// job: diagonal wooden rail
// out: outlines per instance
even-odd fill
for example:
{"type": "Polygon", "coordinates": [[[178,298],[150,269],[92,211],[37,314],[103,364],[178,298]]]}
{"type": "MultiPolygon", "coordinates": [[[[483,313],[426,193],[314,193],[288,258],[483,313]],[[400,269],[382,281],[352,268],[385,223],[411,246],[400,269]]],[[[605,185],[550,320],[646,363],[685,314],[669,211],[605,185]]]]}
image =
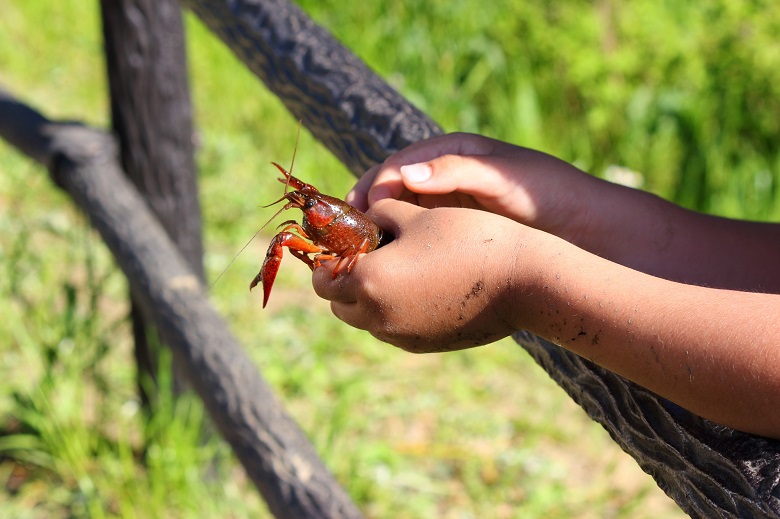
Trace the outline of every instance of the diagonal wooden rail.
{"type": "MultiPolygon", "coordinates": [[[[287,0],[183,0],[234,52],[339,159],[358,175],[391,153],[415,141],[442,131],[432,120],[413,107],[349,51],[287,0]]],[[[601,423],[624,450],[629,453],[688,514],[695,517],[780,517],[780,442],[748,435],[706,422],[647,391],[538,337],[520,333],[515,338],[593,419],[601,423]]]]}
{"type": "Polygon", "coordinates": [[[230,47],[249,69],[260,78],[273,93],[279,97],[291,113],[299,120],[354,174],[360,176],[371,166],[384,160],[387,155],[417,141],[443,132],[433,120],[413,106],[356,56],[293,4],[285,0],[219,1],[183,0],[182,4],[194,11],[209,28],[230,47]]]}
{"type": "Polygon", "coordinates": [[[86,214],[112,252],[128,279],[133,295],[172,351],[176,361],[201,399],[222,436],[228,441],[275,516],[279,518],[360,518],[360,512],[320,460],[305,435],[284,409],[210,303],[199,277],[188,265],[138,192],[121,170],[115,140],[108,134],[75,124],[51,122],[0,88],[0,136],[48,169],[55,182],[66,191],[86,214]]]}

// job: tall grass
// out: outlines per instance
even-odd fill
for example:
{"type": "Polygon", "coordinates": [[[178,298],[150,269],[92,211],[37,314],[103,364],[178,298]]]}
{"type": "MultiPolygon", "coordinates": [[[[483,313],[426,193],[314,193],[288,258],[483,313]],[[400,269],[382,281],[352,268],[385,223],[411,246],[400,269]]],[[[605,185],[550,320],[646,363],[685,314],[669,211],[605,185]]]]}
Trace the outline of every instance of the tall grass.
{"type": "Polygon", "coordinates": [[[309,12],[449,130],[474,131],[550,152],[599,175],[611,164],[626,166],[645,175],[647,188],[692,208],[740,217],[763,219],[780,217],[776,194],[780,183],[777,138],[780,127],[780,72],[778,68],[780,16],[761,2],[736,0],[697,2],[614,1],[515,2],[503,0],[482,4],[471,1],[441,2],[369,2],[348,10],[334,0],[301,2],[309,12]]]}
{"type": "MultiPolygon", "coordinates": [[[[385,1],[353,3],[301,0],[300,5],[448,130],[474,131],[554,153],[599,176],[614,164],[640,173],[646,188],[694,208],[731,216],[778,220],[778,159],[778,17],[747,1],[719,0],[700,5],[675,2],[548,2],[385,1]]],[[[286,261],[268,311],[245,288],[258,269],[264,245],[259,239],[238,260],[213,290],[214,301],[331,468],[369,517],[670,517],[679,515],[653,483],[510,342],[439,356],[409,357],[341,324],[313,294],[306,267],[286,261]]],[[[0,338],[0,482],[0,515],[14,517],[263,517],[266,510],[223,443],[211,433],[199,402],[188,396],[174,403],[165,387],[151,416],[139,412],[132,369],[125,283],[106,250],[65,196],[53,188],[43,172],[0,142],[0,338]]],[[[297,125],[276,100],[195,20],[188,17],[190,64],[200,146],[198,155],[209,273],[217,274],[271,212],[258,208],[279,193],[268,161],[289,161],[297,125]]],[[[52,116],[107,126],[107,99],[95,2],[0,1],[0,81],[52,116]]],[[[304,131],[295,167],[300,176],[331,193],[343,195],[354,179],[304,131]]]]}

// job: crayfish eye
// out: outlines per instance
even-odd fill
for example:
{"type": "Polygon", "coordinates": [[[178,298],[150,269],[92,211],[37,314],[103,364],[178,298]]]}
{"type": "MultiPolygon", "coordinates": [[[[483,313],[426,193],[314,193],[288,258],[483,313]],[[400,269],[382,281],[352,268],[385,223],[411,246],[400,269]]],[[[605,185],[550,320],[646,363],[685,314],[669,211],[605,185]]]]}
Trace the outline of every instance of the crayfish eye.
{"type": "Polygon", "coordinates": [[[312,198],[307,198],[304,204],[304,208],[306,209],[310,209],[315,206],[317,202],[316,199],[312,198]]]}

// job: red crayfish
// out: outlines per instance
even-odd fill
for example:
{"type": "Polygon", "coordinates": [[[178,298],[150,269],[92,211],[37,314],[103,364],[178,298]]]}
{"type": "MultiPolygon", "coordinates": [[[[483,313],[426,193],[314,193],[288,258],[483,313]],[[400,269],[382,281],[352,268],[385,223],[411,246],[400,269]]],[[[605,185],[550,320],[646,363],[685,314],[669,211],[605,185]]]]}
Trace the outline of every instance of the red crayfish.
{"type": "Polygon", "coordinates": [[[277,226],[282,229],[271,241],[261,269],[250,285],[250,291],[262,281],[264,294],[263,309],[266,305],[283,256],[283,247],[287,247],[292,255],[304,262],[313,270],[320,266],[322,261],[330,259],[339,259],[332,274],[334,278],[345,269],[348,274],[355,264],[360,254],[371,252],[379,246],[383,230],[366,215],[340,199],[320,193],[315,187],[291,176],[295,157],[295,151],[289,172],[277,163],[271,162],[285,177],[277,179],[285,185],[285,191],[282,197],[270,206],[287,199],[286,203],[269,221],[285,210],[295,208],[302,209],[303,217],[301,225],[291,219],[277,226]],[[295,190],[288,191],[289,186],[295,190]]]}

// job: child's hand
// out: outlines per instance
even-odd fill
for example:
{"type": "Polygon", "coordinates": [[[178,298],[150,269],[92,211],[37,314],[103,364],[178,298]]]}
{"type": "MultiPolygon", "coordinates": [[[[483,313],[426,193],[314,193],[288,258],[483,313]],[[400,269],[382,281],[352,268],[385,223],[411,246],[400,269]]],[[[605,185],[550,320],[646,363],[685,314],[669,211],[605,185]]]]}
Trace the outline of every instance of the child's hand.
{"type": "Polygon", "coordinates": [[[386,162],[369,170],[346,197],[347,201],[363,211],[381,199],[390,198],[407,201],[423,207],[466,207],[486,210],[573,241],[584,232],[591,210],[588,204],[601,199],[594,191],[609,185],[585,174],[568,164],[551,156],[477,135],[456,133],[433,138],[413,144],[388,158],[386,162]]]}
{"type": "Polygon", "coordinates": [[[774,241],[760,238],[765,230],[753,224],[728,222],[688,211],[648,193],[611,183],[584,173],[573,166],[549,155],[477,135],[454,133],[418,142],[396,153],[366,173],[347,196],[346,201],[363,210],[386,198],[402,200],[424,207],[468,207],[498,214],[523,224],[557,236],[587,251],[625,266],[671,280],[729,288],[767,290],[766,279],[759,268],[736,270],[720,259],[720,251],[724,243],[731,243],[731,256],[734,261],[763,268],[768,262],[760,259],[774,257],[774,241]]]}
{"type": "Polygon", "coordinates": [[[527,258],[540,248],[534,244],[557,239],[492,213],[458,208],[441,208],[429,210],[398,201],[384,200],[374,205],[369,213],[379,225],[394,235],[395,239],[389,244],[360,258],[349,275],[332,276],[333,262],[326,262],[314,272],[313,283],[318,296],[330,300],[333,313],[348,324],[368,331],[378,338],[412,352],[420,353],[460,349],[490,343],[508,335],[518,329],[519,323],[513,322],[519,313],[518,305],[511,299],[523,291],[517,291],[515,275],[532,271],[532,263],[527,258]]]}
{"type": "Polygon", "coordinates": [[[420,353],[459,349],[489,343],[524,328],[636,382],[706,418],[747,432],[780,438],[780,417],[775,408],[780,395],[779,298],[780,225],[730,220],[688,211],[647,193],[599,180],[547,155],[474,135],[454,134],[422,141],[401,151],[366,173],[346,200],[369,213],[396,240],[360,258],[350,273],[332,278],[333,260],[314,271],[313,282],[318,295],[331,301],[332,312],[342,320],[406,350],[420,353]]]}

